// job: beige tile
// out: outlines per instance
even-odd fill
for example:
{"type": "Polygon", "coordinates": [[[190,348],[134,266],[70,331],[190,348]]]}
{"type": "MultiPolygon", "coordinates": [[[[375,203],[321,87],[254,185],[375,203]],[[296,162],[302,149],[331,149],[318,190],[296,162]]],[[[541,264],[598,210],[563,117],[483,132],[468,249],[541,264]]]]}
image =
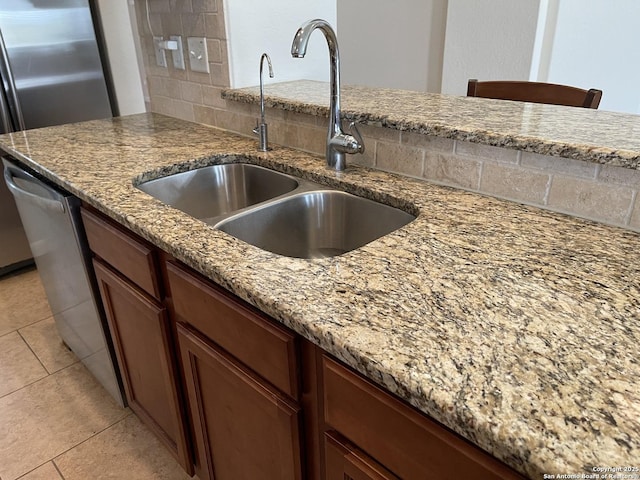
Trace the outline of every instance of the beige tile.
{"type": "Polygon", "coordinates": [[[492,160],[497,162],[516,163],[518,156],[518,151],[516,150],[479,144],[461,141],[455,141],[455,153],[458,155],[472,156],[473,157],[492,160]]]}
{"type": "Polygon", "coordinates": [[[204,105],[217,107],[220,108],[227,108],[227,104],[226,100],[222,99],[221,93],[224,88],[205,85],[202,85],[203,97],[204,105]]]}
{"type": "Polygon", "coordinates": [[[376,167],[385,170],[416,177],[422,176],[423,172],[424,155],[424,151],[420,149],[404,145],[382,142],[378,142],[376,152],[376,167]]]}
{"type": "Polygon", "coordinates": [[[52,316],[38,273],[35,269],[0,279],[0,336],[48,317],[52,316]],[[28,305],[28,309],[23,308],[28,305]]]}
{"type": "Polygon", "coordinates": [[[193,11],[196,12],[209,13],[213,13],[217,12],[217,7],[216,0],[192,0],[193,11]]]}
{"type": "Polygon", "coordinates": [[[483,169],[481,174],[480,191],[512,200],[543,205],[550,178],[549,174],[533,170],[527,170],[498,163],[484,162],[483,169]]]}
{"type": "Polygon", "coordinates": [[[602,165],[598,177],[599,181],[615,185],[621,185],[628,186],[635,189],[640,189],[640,170],[637,170],[615,166],[602,165]]]}
{"type": "Polygon", "coordinates": [[[182,33],[187,37],[202,37],[206,36],[205,23],[204,19],[204,15],[200,13],[192,14],[194,13],[184,13],[180,15],[182,24],[182,33]]]}
{"type": "Polygon", "coordinates": [[[593,163],[579,160],[537,154],[529,152],[522,152],[521,157],[521,166],[529,168],[534,168],[556,173],[564,173],[573,176],[577,176],[587,178],[595,178],[596,174],[597,165],[593,163]]]}
{"type": "Polygon", "coordinates": [[[360,124],[359,123],[358,127],[362,135],[365,139],[370,138],[377,140],[383,140],[390,143],[400,142],[400,131],[393,129],[386,128],[360,124]]]}
{"type": "Polygon", "coordinates": [[[47,372],[38,359],[23,340],[21,336],[16,332],[12,332],[0,337],[0,398],[36,381],[46,376],[47,372]]]}
{"type": "Polygon", "coordinates": [[[202,86],[198,83],[184,82],[180,82],[180,90],[182,94],[182,99],[187,102],[202,104],[203,102],[202,90],[202,86]]]}
{"type": "Polygon", "coordinates": [[[631,202],[633,198],[633,190],[625,187],[606,184],[588,180],[557,175],[553,179],[548,201],[548,206],[567,212],[591,219],[619,225],[623,225],[631,207],[631,202]]]}
{"type": "Polygon", "coordinates": [[[19,330],[19,333],[44,366],[49,373],[53,373],[78,361],[77,357],[64,345],[56,327],[54,319],[52,317],[23,328],[19,330]]]}
{"type": "Polygon", "coordinates": [[[61,472],[65,480],[107,479],[164,480],[177,480],[190,478],[181,468],[171,455],[133,414],[118,423],[58,457],[54,461],[61,472]]]}
{"type": "Polygon", "coordinates": [[[452,154],[454,150],[454,140],[448,138],[438,137],[430,135],[424,135],[413,132],[401,132],[401,143],[404,144],[417,147],[422,148],[428,151],[447,153],[452,154]]]}
{"type": "Polygon", "coordinates": [[[447,185],[461,187],[467,189],[477,189],[479,185],[481,162],[471,158],[467,158],[427,151],[425,157],[424,178],[443,183],[447,185]]]}
{"type": "Polygon", "coordinates": [[[215,118],[216,111],[215,109],[198,105],[194,105],[194,116],[196,122],[208,125],[216,125],[216,116],[215,118]]]}
{"type": "Polygon", "coordinates": [[[640,231],[640,195],[636,195],[635,202],[630,221],[629,227],[634,230],[640,231]]]}
{"type": "Polygon", "coordinates": [[[0,479],[5,480],[12,480],[61,454],[130,414],[130,410],[119,407],[107,392],[98,384],[81,363],[77,363],[71,366],[4,397],[0,398],[0,479]]]}
{"type": "Polygon", "coordinates": [[[204,14],[204,19],[206,36],[211,38],[218,39],[226,39],[224,15],[220,13],[216,13],[210,14],[206,13],[208,14],[204,14]]]}
{"type": "Polygon", "coordinates": [[[23,476],[19,477],[19,480],[64,480],[52,462],[47,462],[47,463],[35,469],[23,476]]]}

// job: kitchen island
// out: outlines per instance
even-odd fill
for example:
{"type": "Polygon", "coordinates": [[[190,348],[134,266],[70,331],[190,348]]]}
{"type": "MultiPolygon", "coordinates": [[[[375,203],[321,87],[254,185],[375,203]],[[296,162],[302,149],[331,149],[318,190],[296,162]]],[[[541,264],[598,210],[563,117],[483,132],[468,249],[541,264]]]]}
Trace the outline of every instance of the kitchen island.
{"type": "Polygon", "coordinates": [[[602,467],[640,467],[640,362],[640,263],[637,233],[353,165],[340,174],[326,169],[322,158],[279,146],[268,152],[257,152],[255,140],[151,113],[2,135],[0,147],[10,155],[317,345],[394,394],[527,476],[540,479],[545,474],[592,474],[602,467]],[[240,161],[258,164],[389,204],[417,215],[412,223],[359,249],[337,257],[309,260],[283,257],[250,246],[150,197],[133,186],[148,179],[212,164],[240,161]]]}

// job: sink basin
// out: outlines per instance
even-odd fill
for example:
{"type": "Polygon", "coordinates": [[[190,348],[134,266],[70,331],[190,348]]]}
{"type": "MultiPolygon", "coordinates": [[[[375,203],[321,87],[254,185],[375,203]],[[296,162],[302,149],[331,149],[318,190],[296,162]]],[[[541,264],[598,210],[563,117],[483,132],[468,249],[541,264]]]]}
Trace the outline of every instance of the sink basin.
{"type": "Polygon", "coordinates": [[[401,210],[340,191],[322,190],[295,194],[264,205],[232,217],[220,223],[216,228],[259,248],[285,256],[301,258],[319,258],[336,256],[360,247],[397,229],[411,222],[415,217],[401,210]]]}
{"type": "Polygon", "coordinates": [[[213,223],[215,218],[279,196],[292,191],[298,186],[298,181],[293,177],[255,165],[254,164],[233,164],[215,165],[172,175],[142,183],[136,187],[167,204],[205,222],[213,223]]]}

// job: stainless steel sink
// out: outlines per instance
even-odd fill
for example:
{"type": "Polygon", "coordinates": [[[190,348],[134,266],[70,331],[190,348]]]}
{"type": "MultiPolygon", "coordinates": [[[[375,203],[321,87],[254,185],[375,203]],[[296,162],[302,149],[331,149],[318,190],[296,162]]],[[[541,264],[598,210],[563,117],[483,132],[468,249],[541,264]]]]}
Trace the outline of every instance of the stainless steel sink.
{"type": "Polygon", "coordinates": [[[301,258],[316,258],[336,256],[360,247],[397,229],[411,222],[415,217],[401,210],[340,191],[322,190],[295,194],[263,205],[226,219],[216,226],[216,228],[259,248],[285,256],[301,258]]]}
{"type": "Polygon", "coordinates": [[[136,187],[161,201],[194,217],[209,223],[215,223],[221,216],[271,199],[292,191],[297,188],[298,182],[294,177],[251,164],[238,163],[210,166],[176,174],[142,183],[136,187]]]}

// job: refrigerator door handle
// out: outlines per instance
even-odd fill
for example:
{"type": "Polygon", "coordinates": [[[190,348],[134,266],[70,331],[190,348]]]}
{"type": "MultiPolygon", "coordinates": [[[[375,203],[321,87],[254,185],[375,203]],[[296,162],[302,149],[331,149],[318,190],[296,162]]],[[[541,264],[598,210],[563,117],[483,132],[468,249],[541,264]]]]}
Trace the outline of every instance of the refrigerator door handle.
{"type": "MultiPolygon", "coordinates": [[[[0,68],[4,77],[3,79],[7,93],[6,91],[7,96],[10,96],[14,106],[17,125],[18,130],[25,130],[25,124],[19,100],[12,70],[10,64],[2,31],[0,29],[0,68]]],[[[3,120],[4,118],[4,114],[2,114],[3,120]]]]}
{"type": "Polygon", "coordinates": [[[27,199],[30,203],[52,212],[61,213],[65,213],[65,207],[62,202],[48,198],[43,197],[32,192],[30,192],[21,188],[15,183],[14,178],[18,177],[25,182],[37,185],[36,182],[30,179],[26,176],[21,175],[14,171],[9,167],[5,165],[4,174],[4,178],[7,185],[12,194],[17,198],[22,198],[27,199]]]}
{"type": "Polygon", "coordinates": [[[13,123],[12,123],[10,111],[3,91],[0,91],[0,133],[9,133],[14,131],[13,123]]]}

